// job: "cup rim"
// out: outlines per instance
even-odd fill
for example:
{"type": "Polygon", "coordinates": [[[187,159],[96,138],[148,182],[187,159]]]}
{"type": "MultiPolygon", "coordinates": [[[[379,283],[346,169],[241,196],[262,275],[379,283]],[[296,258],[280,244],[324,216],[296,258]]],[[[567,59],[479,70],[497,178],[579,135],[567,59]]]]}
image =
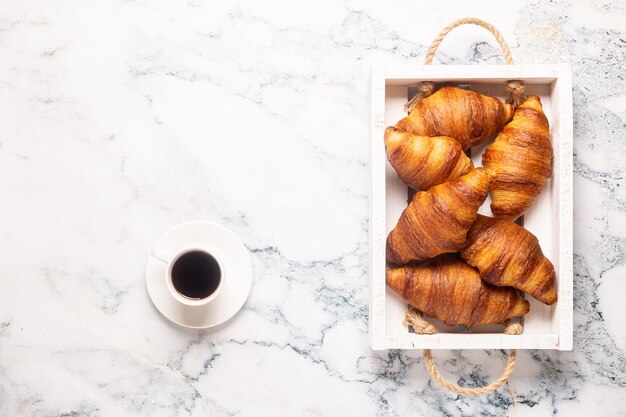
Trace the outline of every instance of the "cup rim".
{"type": "Polygon", "coordinates": [[[204,248],[193,247],[183,249],[174,256],[173,256],[168,264],[165,277],[167,287],[170,293],[175,300],[184,305],[192,307],[197,306],[197,307],[206,305],[214,299],[219,293],[223,285],[224,279],[224,267],[218,256],[204,248]],[[207,297],[200,299],[192,299],[181,294],[174,286],[172,280],[172,270],[174,265],[179,258],[188,253],[197,251],[205,253],[213,258],[217,263],[220,270],[220,279],[217,288],[207,297]]]}

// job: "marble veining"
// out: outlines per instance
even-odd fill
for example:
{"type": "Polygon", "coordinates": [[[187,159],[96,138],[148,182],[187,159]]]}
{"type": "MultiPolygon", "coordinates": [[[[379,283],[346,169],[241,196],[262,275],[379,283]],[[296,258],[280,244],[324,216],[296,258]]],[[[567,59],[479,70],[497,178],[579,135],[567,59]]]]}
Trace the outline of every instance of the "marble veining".
{"type": "MultiPolygon", "coordinates": [[[[463,416],[626,415],[626,328],[621,294],[626,291],[626,195],[623,187],[626,127],[626,4],[620,0],[477,2],[390,3],[369,1],[273,2],[131,1],[83,2],[10,0],[0,6],[1,206],[0,242],[0,416],[67,417],[134,416],[463,416]],[[446,393],[429,379],[419,351],[372,352],[367,345],[369,72],[372,64],[421,64],[427,46],[440,28],[461,16],[478,16],[500,27],[518,63],[572,63],[574,85],[575,252],[574,351],[520,351],[516,373],[504,388],[484,398],[465,398],[446,393]],[[145,259],[153,242],[163,231],[179,222],[200,219],[217,221],[236,231],[251,252],[254,271],[253,289],[245,308],[228,324],[212,331],[188,331],[163,320],[147,298],[144,282],[145,259]]],[[[471,387],[491,381],[504,367],[505,351],[435,351],[435,359],[449,379],[471,387]]],[[[479,28],[459,28],[442,45],[435,61],[444,64],[503,63],[495,42],[479,28]]]]}

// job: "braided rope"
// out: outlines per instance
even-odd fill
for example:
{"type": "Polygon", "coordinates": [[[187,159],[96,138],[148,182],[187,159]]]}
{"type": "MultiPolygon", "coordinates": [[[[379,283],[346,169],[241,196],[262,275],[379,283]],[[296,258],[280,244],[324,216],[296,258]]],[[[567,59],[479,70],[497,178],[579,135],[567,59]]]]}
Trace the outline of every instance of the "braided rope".
{"type": "MultiPolygon", "coordinates": [[[[431,65],[438,47],[446,36],[450,32],[456,27],[467,24],[477,25],[486,29],[492,34],[500,46],[506,64],[511,65],[514,63],[510,49],[500,32],[492,25],[478,18],[463,18],[455,21],[443,29],[432,42],[428,50],[424,61],[424,65],[431,65]]],[[[509,80],[507,83],[507,90],[510,94],[510,98],[506,101],[514,106],[515,109],[521,105],[524,99],[525,85],[523,81],[519,80],[509,80]]],[[[420,100],[429,96],[435,91],[435,83],[430,81],[418,82],[418,92],[409,102],[404,105],[405,111],[410,112],[420,100]]]]}
{"type": "MultiPolygon", "coordinates": [[[[479,396],[488,394],[496,390],[506,382],[511,375],[515,368],[516,362],[516,349],[510,349],[506,366],[503,372],[497,380],[483,387],[467,388],[451,383],[444,378],[438,370],[433,360],[431,349],[424,349],[423,354],[425,361],[425,365],[429,373],[438,384],[452,392],[463,395],[470,396],[479,396]]],[[[416,333],[421,334],[435,334],[437,329],[424,319],[421,312],[414,310],[408,310],[405,314],[403,325],[411,326],[416,333]]],[[[522,324],[508,320],[504,323],[505,327],[504,333],[510,335],[518,335],[522,333],[523,329],[522,324]]]]}
{"type": "Polygon", "coordinates": [[[436,51],[441,43],[448,33],[452,31],[455,28],[462,25],[469,24],[476,25],[484,28],[491,33],[499,44],[503,54],[504,58],[506,64],[511,65],[513,64],[513,59],[508,45],[498,30],[492,25],[478,18],[462,18],[453,22],[442,30],[433,41],[427,52],[424,65],[431,65],[436,51]]]}
{"type": "Polygon", "coordinates": [[[467,388],[448,382],[439,372],[433,361],[431,349],[425,349],[423,353],[426,367],[430,374],[437,383],[452,392],[467,396],[480,396],[488,394],[496,390],[505,383],[514,371],[516,363],[516,349],[510,349],[506,366],[500,377],[495,381],[483,387],[467,388]]]}
{"type": "MultiPolygon", "coordinates": [[[[467,388],[448,382],[438,370],[433,360],[431,349],[424,349],[423,353],[426,368],[435,381],[448,390],[458,394],[469,396],[478,396],[485,395],[494,391],[503,385],[511,375],[516,365],[516,349],[510,349],[506,366],[503,372],[497,380],[483,387],[467,388]]],[[[498,30],[492,25],[480,19],[474,18],[463,18],[455,21],[443,29],[433,41],[428,50],[425,58],[424,65],[431,65],[435,54],[439,46],[448,33],[458,26],[469,24],[477,25],[486,29],[494,36],[500,47],[507,65],[513,65],[513,59],[508,45],[498,30]]],[[[424,319],[421,312],[414,310],[408,310],[405,314],[403,323],[407,326],[411,326],[417,334],[436,334],[436,328],[424,319]]],[[[411,111],[419,101],[433,94],[436,88],[435,83],[430,81],[424,81],[417,84],[417,92],[404,107],[407,112],[411,111]]],[[[512,104],[516,109],[524,101],[525,83],[520,80],[509,80],[506,85],[507,91],[511,94],[507,102],[512,104]]],[[[524,330],[520,323],[506,320],[504,333],[510,335],[520,335],[524,330]]]]}

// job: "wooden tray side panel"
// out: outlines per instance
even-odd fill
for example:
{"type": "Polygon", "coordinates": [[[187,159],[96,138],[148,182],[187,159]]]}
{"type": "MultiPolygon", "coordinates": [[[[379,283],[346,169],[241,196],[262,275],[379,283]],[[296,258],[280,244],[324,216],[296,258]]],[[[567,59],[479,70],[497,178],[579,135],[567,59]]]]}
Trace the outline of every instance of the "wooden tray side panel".
{"type": "Polygon", "coordinates": [[[553,95],[558,106],[555,113],[558,118],[558,134],[560,139],[558,143],[558,168],[555,167],[554,174],[559,179],[559,204],[558,217],[555,227],[558,231],[559,241],[559,264],[556,269],[560,278],[558,292],[559,301],[557,305],[558,312],[555,316],[555,323],[559,338],[559,350],[572,350],[573,346],[573,109],[571,68],[567,65],[559,65],[559,75],[553,86],[553,95]]]}
{"type": "Polygon", "coordinates": [[[385,155],[384,146],[381,148],[379,143],[384,131],[385,97],[385,84],[384,71],[373,68],[371,75],[371,122],[370,161],[370,186],[369,241],[370,257],[369,274],[370,296],[369,321],[370,345],[372,349],[376,350],[389,348],[385,339],[386,330],[385,325],[386,286],[385,281],[385,213],[385,155]]]}

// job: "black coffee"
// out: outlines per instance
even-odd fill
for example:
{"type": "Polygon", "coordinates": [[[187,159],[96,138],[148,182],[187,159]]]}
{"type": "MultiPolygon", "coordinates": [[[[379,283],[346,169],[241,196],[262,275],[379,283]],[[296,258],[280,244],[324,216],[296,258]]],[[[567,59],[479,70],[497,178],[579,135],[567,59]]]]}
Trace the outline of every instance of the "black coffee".
{"type": "Polygon", "coordinates": [[[190,251],[180,256],[173,265],[172,270],[172,282],[175,289],[183,296],[190,299],[202,299],[211,295],[218,288],[221,278],[221,271],[218,263],[214,257],[207,253],[202,251],[190,251]]]}

